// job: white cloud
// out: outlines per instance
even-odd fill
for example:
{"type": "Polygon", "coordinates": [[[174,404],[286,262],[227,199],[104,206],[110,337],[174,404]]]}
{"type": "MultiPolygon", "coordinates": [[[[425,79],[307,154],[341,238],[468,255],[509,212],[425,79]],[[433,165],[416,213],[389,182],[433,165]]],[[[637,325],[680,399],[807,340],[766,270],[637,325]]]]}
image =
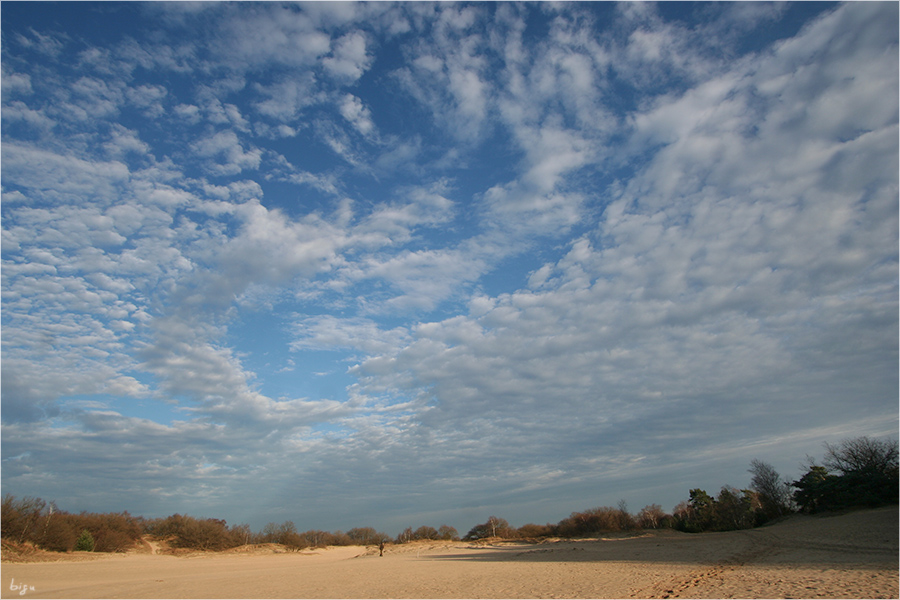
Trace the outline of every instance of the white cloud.
{"type": "Polygon", "coordinates": [[[316,317],[307,317],[294,323],[295,340],[291,342],[291,350],[317,349],[332,350],[346,349],[359,350],[368,354],[372,354],[389,350],[408,340],[409,336],[405,329],[397,328],[388,331],[382,330],[376,322],[369,319],[359,318],[342,319],[329,315],[316,317]]]}
{"type": "Polygon", "coordinates": [[[357,129],[363,135],[370,135],[373,131],[375,126],[372,120],[371,111],[363,105],[362,101],[357,97],[350,94],[346,94],[341,102],[340,107],[341,115],[357,129]]]}
{"type": "Polygon", "coordinates": [[[124,163],[116,161],[100,162],[92,162],[70,155],[62,155],[57,153],[15,142],[3,143],[2,152],[5,174],[5,184],[22,187],[43,200],[57,203],[77,201],[84,199],[109,202],[116,198],[123,185],[129,180],[129,169],[124,163]]]}
{"type": "Polygon", "coordinates": [[[367,54],[365,35],[359,32],[345,34],[334,43],[332,55],[324,58],[322,64],[329,73],[340,79],[351,81],[359,79],[368,68],[372,61],[372,57],[367,54]]]}
{"type": "Polygon", "coordinates": [[[2,88],[6,94],[21,94],[26,95],[32,93],[31,77],[27,74],[22,74],[8,71],[5,64],[2,70],[2,88]]]}
{"type": "Polygon", "coordinates": [[[162,115],[165,109],[162,104],[162,100],[166,97],[168,92],[165,87],[154,85],[143,85],[133,88],[129,88],[126,92],[126,96],[130,102],[144,110],[148,117],[154,118],[162,115]]]}
{"type": "Polygon", "coordinates": [[[269,62],[291,66],[308,65],[330,51],[330,39],[328,34],[318,30],[310,18],[303,12],[294,8],[263,4],[255,7],[251,10],[234,15],[224,24],[221,36],[217,42],[220,52],[249,67],[269,62]]]}
{"type": "Polygon", "coordinates": [[[58,34],[43,34],[30,27],[27,34],[18,33],[15,37],[17,43],[27,48],[31,48],[49,56],[55,56],[60,53],[65,44],[63,40],[67,39],[67,36],[58,34]]]}
{"type": "Polygon", "coordinates": [[[722,62],[717,49],[707,46],[714,38],[695,34],[678,22],[664,22],[652,5],[634,5],[618,5],[617,10],[619,18],[628,31],[627,38],[612,47],[612,61],[623,80],[646,89],[651,89],[672,76],[682,76],[694,83],[702,81],[711,74],[720,70],[722,62]]]}
{"type": "MultiPolygon", "coordinates": [[[[239,109],[234,104],[228,103],[223,103],[216,95],[218,91],[207,88],[201,91],[200,96],[200,102],[207,121],[216,125],[227,125],[239,131],[246,133],[250,131],[250,124],[242,115],[239,109]]],[[[237,80],[235,86],[239,89],[243,87],[243,80],[237,80]]]]}
{"type": "Polygon", "coordinates": [[[464,128],[477,131],[487,115],[486,85],[481,79],[477,71],[452,68],[448,75],[449,81],[449,89],[454,97],[459,116],[465,121],[464,128]]]}
{"type": "Polygon", "coordinates": [[[124,101],[124,94],[119,82],[90,77],[81,77],[70,85],[68,89],[70,102],[63,104],[58,114],[76,120],[84,120],[110,117],[115,115],[124,101]]]}
{"type": "Polygon", "coordinates": [[[120,160],[130,153],[134,153],[141,156],[150,155],[150,146],[141,140],[137,132],[125,128],[121,126],[113,127],[110,133],[110,140],[104,146],[110,156],[120,160]]]}
{"type": "Polygon", "coordinates": [[[235,132],[230,130],[225,130],[192,143],[192,150],[201,158],[221,159],[215,162],[211,161],[207,163],[207,169],[215,175],[235,175],[247,169],[255,169],[259,167],[262,157],[262,151],[256,147],[245,151],[235,132]]]}
{"type": "Polygon", "coordinates": [[[433,309],[441,302],[454,296],[476,281],[485,270],[485,262],[481,257],[471,254],[464,249],[452,250],[430,250],[408,251],[384,260],[373,258],[347,271],[349,278],[353,280],[367,280],[374,279],[384,281],[401,293],[392,295],[379,307],[373,307],[377,312],[388,306],[391,310],[420,309],[433,309]]]}
{"type": "Polygon", "coordinates": [[[189,122],[195,124],[200,122],[200,109],[196,105],[190,104],[179,104],[174,107],[175,114],[189,122]]]}
{"type": "Polygon", "coordinates": [[[293,77],[266,87],[260,86],[260,91],[270,98],[256,104],[256,109],[262,114],[276,119],[280,121],[290,122],[297,118],[302,109],[322,100],[316,88],[314,78],[310,73],[293,77]]]}
{"type": "Polygon", "coordinates": [[[41,111],[31,109],[24,103],[20,101],[15,101],[4,106],[1,117],[9,122],[21,121],[43,132],[48,132],[56,125],[56,121],[46,115],[41,111]]]}
{"type": "Polygon", "coordinates": [[[500,229],[506,231],[512,241],[520,241],[524,236],[543,235],[552,236],[562,234],[582,219],[583,196],[576,193],[542,193],[529,186],[515,183],[494,186],[485,192],[484,199],[490,220],[500,229]]]}
{"type": "Polygon", "coordinates": [[[379,206],[359,222],[351,231],[357,242],[369,246],[378,247],[384,245],[399,245],[409,241],[418,227],[435,227],[449,222],[454,218],[455,206],[454,202],[445,196],[449,190],[446,182],[440,181],[428,187],[412,188],[400,191],[402,199],[379,206]]]}
{"type": "Polygon", "coordinates": [[[282,176],[284,180],[299,185],[308,185],[325,193],[337,197],[341,195],[337,186],[336,177],[325,175],[319,175],[298,169],[289,163],[285,159],[286,173],[282,176]]]}
{"type": "Polygon", "coordinates": [[[316,217],[294,222],[286,218],[280,211],[267,209],[257,202],[250,201],[240,206],[235,212],[242,220],[240,233],[226,243],[225,248],[218,250],[225,274],[231,283],[246,281],[245,276],[257,281],[276,283],[299,275],[310,276],[319,271],[328,269],[336,257],[337,252],[345,242],[342,232],[316,217]]]}
{"type": "Polygon", "coordinates": [[[414,56],[408,62],[410,66],[399,69],[394,75],[413,96],[431,111],[435,121],[443,125],[448,134],[460,141],[471,142],[478,140],[485,133],[486,121],[494,99],[492,87],[485,76],[488,66],[485,54],[486,42],[482,24],[475,21],[479,10],[475,7],[466,7],[460,10],[450,6],[441,6],[430,44],[421,43],[414,56]]]}

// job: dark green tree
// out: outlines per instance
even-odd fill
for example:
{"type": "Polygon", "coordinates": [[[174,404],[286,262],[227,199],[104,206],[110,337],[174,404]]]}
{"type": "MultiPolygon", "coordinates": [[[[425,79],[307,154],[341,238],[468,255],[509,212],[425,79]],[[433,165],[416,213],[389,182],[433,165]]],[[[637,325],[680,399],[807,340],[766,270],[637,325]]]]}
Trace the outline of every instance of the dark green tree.
{"type": "Polygon", "coordinates": [[[76,541],[74,549],[77,551],[82,551],[93,552],[95,544],[93,537],[89,531],[85,529],[81,533],[76,541]]]}
{"type": "Polygon", "coordinates": [[[792,483],[797,490],[792,497],[804,512],[816,512],[824,510],[836,510],[864,506],[872,507],[898,503],[898,450],[896,441],[874,440],[867,437],[843,440],[839,445],[825,444],[826,450],[824,466],[812,465],[807,473],[799,480],[792,483]]]}
{"type": "Polygon", "coordinates": [[[689,491],[689,503],[692,510],[692,521],[689,531],[705,531],[713,529],[715,521],[715,499],[709,495],[706,491],[699,488],[696,488],[689,491]]]}
{"type": "Polygon", "coordinates": [[[756,494],[749,490],[738,490],[725,485],[721,490],[714,504],[714,520],[712,526],[714,530],[725,531],[750,528],[756,524],[756,511],[761,508],[756,494]]]}
{"type": "Polygon", "coordinates": [[[829,473],[825,467],[812,465],[806,474],[792,484],[797,490],[792,497],[802,511],[811,513],[830,508],[834,503],[838,477],[829,473]]]}

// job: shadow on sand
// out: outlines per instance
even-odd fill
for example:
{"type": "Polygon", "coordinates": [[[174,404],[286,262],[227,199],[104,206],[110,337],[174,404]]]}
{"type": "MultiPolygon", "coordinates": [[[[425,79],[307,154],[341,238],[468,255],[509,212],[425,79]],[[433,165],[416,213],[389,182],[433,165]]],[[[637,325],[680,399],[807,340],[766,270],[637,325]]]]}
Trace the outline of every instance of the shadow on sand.
{"type": "Polygon", "coordinates": [[[443,561],[622,562],[690,565],[741,564],[792,566],[830,566],[855,569],[870,569],[898,568],[898,552],[897,507],[869,512],[861,517],[848,515],[825,517],[796,516],[771,526],[749,530],[696,534],[689,534],[668,530],[654,531],[631,537],[603,539],[566,540],[533,544],[502,544],[486,546],[470,546],[465,553],[422,556],[423,559],[443,561]]]}

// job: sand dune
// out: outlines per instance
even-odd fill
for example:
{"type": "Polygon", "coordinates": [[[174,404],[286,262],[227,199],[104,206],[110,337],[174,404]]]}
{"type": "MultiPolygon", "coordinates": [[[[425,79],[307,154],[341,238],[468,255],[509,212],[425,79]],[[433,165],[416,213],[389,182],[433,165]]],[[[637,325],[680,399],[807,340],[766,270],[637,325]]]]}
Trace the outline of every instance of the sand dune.
{"type": "Polygon", "coordinates": [[[747,531],[692,535],[667,530],[611,539],[563,540],[536,544],[506,543],[491,545],[431,542],[388,547],[383,558],[371,547],[344,547],[298,553],[248,551],[175,557],[145,552],[104,557],[93,560],[3,564],[2,597],[71,598],[545,598],[787,597],[898,598],[898,509],[893,507],[834,516],[797,516],[776,525],[747,531]]]}

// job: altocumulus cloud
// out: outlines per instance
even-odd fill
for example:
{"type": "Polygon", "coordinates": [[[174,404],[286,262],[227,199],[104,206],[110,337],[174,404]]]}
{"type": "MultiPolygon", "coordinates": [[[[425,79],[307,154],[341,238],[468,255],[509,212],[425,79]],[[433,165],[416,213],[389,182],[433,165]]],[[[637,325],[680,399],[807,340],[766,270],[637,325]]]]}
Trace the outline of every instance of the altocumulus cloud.
{"type": "Polygon", "coordinates": [[[897,4],[889,3],[762,5],[316,3],[295,5],[70,4],[54,16],[26,2],[3,7],[2,468],[4,492],[56,499],[64,509],[214,516],[260,528],[269,521],[294,520],[301,529],[372,525],[385,530],[446,522],[463,530],[494,512],[515,523],[557,521],[572,511],[626,499],[633,509],[654,502],[670,509],[692,487],[744,486],[749,459],[762,458],[793,478],[803,457],[844,436],[896,434],[898,424],[898,115],[897,4]]]}

